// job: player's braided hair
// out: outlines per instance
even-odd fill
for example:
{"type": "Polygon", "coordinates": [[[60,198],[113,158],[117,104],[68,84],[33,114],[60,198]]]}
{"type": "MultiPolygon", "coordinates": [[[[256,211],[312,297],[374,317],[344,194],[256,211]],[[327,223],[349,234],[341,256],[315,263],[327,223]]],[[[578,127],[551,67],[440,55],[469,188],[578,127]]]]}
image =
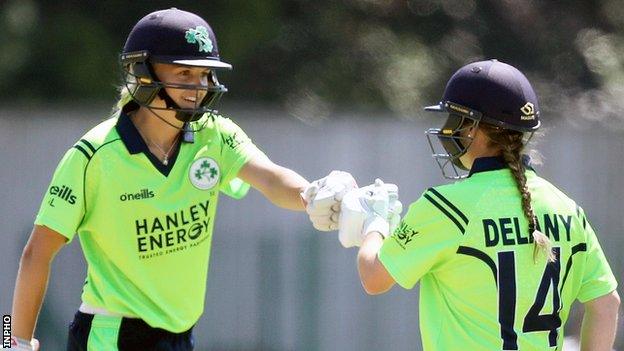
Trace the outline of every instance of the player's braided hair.
{"type": "Polygon", "coordinates": [[[534,261],[540,252],[544,252],[551,263],[556,259],[552,251],[552,245],[549,238],[537,229],[537,220],[531,204],[531,194],[527,185],[527,179],[525,173],[525,167],[522,161],[522,156],[525,145],[522,132],[515,131],[482,123],[481,122],[480,127],[489,139],[489,144],[500,148],[504,159],[510,169],[513,176],[516,181],[517,187],[521,195],[522,207],[525,216],[529,223],[529,232],[532,236],[534,241],[534,261]]]}

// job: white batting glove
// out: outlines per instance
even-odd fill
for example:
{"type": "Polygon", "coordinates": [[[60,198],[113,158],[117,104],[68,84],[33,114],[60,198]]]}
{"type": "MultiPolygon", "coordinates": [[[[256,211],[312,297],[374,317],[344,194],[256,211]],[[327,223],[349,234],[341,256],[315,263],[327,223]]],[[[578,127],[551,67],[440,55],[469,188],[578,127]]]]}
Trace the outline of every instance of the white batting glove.
{"type": "Polygon", "coordinates": [[[39,344],[38,340],[34,338],[30,341],[20,338],[14,336],[12,337],[11,338],[11,345],[10,349],[12,350],[23,351],[38,351],[39,349],[39,344]]]}
{"type": "Polygon", "coordinates": [[[389,206],[388,217],[387,217],[389,225],[389,233],[392,234],[399,225],[401,220],[401,215],[403,208],[402,204],[399,200],[398,189],[395,184],[385,184],[388,185],[393,185],[396,190],[395,192],[389,191],[389,206]]]}
{"type": "Polygon", "coordinates": [[[318,231],[330,231],[338,229],[340,213],[340,203],[344,195],[349,191],[357,187],[356,181],[350,173],[341,171],[332,171],[328,176],[312,182],[301,194],[302,199],[306,204],[306,210],[313,225],[318,231]]]}
{"type": "Polygon", "coordinates": [[[387,237],[396,227],[400,220],[400,214],[402,210],[402,205],[398,199],[398,187],[394,184],[385,184],[380,179],[376,179],[374,184],[348,192],[344,197],[341,203],[341,216],[339,226],[339,239],[342,245],[347,248],[355,246],[361,246],[363,240],[368,233],[376,231],[387,237]]]}

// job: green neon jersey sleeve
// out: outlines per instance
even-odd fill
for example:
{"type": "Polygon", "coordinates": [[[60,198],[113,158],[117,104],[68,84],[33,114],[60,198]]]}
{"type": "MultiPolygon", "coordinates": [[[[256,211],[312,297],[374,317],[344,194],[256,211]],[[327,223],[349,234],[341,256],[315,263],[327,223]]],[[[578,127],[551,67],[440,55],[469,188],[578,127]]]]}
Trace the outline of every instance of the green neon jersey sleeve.
{"type": "Polygon", "coordinates": [[[405,288],[409,289],[413,287],[421,277],[431,270],[435,270],[438,264],[442,262],[445,258],[453,255],[457,249],[461,235],[459,229],[455,227],[453,221],[457,217],[450,217],[436,206],[441,206],[448,213],[454,209],[447,210],[445,202],[439,197],[439,193],[428,189],[417,201],[410,205],[408,211],[400,224],[393,234],[385,241],[379,253],[379,259],[398,284],[405,288]]]}
{"type": "Polygon", "coordinates": [[[607,294],[616,289],[617,283],[592,227],[588,222],[583,213],[581,214],[587,236],[587,255],[585,255],[586,262],[580,288],[577,299],[583,303],[607,294]]]}
{"type": "Polygon", "coordinates": [[[234,178],[224,187],[222,186],[220,190],[221,192],[230,197],[236,199],[241,199],[246,196],[250,188],[250,185],[239,178],[234,178]]]}
{"type": "Polygon", "coordinates": [[[263,153],[253,144],[251,140],[241,128],[228,118],[219,116],[215,118],[215,123],[220,134],[222,155],[221,153],[221,164],[223,165],[224,173],[221,182],[220,190],[231,197],[238,198],[242,198],[250,187],[245,182],[239,181],[234,181],[240,170],[246,163],[254,157],[263,153]]]}
{"type": "Polygon", "coordinates": [[[34,224],[45,226],[56,231],[71,240],[74,236],[84,216],[85,210],[85,191],[87,187],[85,183],[85,171],[88,160],[83,151],[89,147],[81,140],[72,148],[67,151],[57,167],[50,184],[41,204],[40,208],[34,224]]]}

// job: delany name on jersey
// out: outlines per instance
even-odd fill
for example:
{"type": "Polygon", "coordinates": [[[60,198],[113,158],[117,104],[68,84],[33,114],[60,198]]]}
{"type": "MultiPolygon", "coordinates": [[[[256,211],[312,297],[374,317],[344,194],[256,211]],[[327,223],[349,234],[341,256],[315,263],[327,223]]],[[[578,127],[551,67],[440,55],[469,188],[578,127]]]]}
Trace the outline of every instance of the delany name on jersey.
{"type": "MultiPolygon", "coordinates": [[[[482,220],[484,235],[485,246],[488,247],[496,246],[500,244],[504,246],[529,244],[533,242],[533,237],[526,230],[524,226],[520,226],[520,222],[518,217],[505,217],[494,219],[487,218],[482,220]]],[[[565,238],[568,243],[571,239],[570,237],[572,220],[572,216],[568,215],[552,214],[545,214],[537,219],[537,229],[541,231],[552,240],[556,242],[560,242],[562,232],[565,231],[565,238]]]]}

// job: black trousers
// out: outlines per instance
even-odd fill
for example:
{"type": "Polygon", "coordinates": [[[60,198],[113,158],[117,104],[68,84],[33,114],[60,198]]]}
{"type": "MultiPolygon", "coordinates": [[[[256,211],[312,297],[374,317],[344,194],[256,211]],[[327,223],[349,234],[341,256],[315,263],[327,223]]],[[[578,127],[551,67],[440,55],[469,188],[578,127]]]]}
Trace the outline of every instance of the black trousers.
{"type": "Polygon", "coordinates": [[[192,328],[182,333],[174,333],[161,329],[151,327],[142,320],[133,318],[96,316],[77,311],[69,328],[67,351],[136,351],[142,350],[165,351],[193,351],[193,343],[192,328]]]}

